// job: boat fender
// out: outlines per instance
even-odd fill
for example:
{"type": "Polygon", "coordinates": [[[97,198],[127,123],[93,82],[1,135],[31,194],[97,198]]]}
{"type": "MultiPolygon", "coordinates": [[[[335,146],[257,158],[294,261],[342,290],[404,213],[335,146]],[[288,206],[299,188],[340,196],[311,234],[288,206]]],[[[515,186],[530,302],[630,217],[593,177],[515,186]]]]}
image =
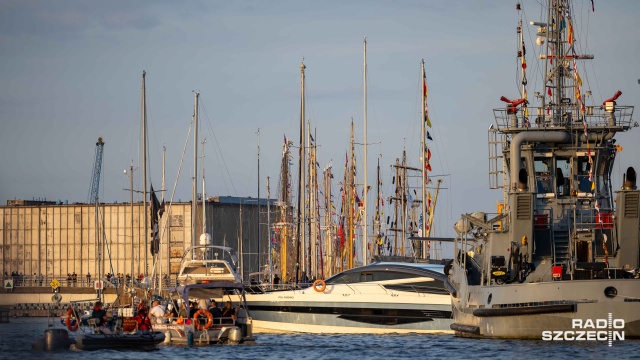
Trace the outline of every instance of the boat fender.
{"type": "Polygon", "coordinates": [[[74,317],[74,312],[72,308],[67,309],[67,315],[65,320],[65,324],[69,331],[76,331],[79,326],[79,322],[77,318],[74,323],[73,321],[72,323],[72,317],[74,317]]]}
{"type": "Polygon", "coordinates": [[[316,292],[324,292],[326,288],[326,284],[324,280],[320,279],[318,279],[313,283],[313,287],[316,292]],[[320,287],[317,286],[320,285],[320,287]]]}
{"type": "Polygon", "coordinates": [[[209,329],[212,326],[213,322],[213,317],[211,313],[207,310],[203,309],[199,309],[193,316],[194,322],[196,329],[200,331],[204,329],[205,330],[209,329]],[[204,325],[200,324],[198,318],[201,314],[206,316],[208,320],[206,324],[204,325]]]}
{"type": "Polygon", "coordinates": [[[165,338],[163,343],[166,344],[170,344],[171,342],[171,335],[170,331],[166,331],[165,334],[165,338]]]}

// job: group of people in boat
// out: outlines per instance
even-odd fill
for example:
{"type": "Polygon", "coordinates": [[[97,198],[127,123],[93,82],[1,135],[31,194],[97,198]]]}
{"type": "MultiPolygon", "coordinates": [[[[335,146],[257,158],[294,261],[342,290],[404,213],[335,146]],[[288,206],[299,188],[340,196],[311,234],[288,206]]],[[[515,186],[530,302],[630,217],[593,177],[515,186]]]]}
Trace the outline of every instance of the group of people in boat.
{"type": "MultiPolygon", "coordinates": [[[[231,301],[226,301],[222,308],[218,307],[218,304],[213,298],[208,301],[192,302],[186,303],[180,299],[177,302],[179,309],[176,309],[173,303],[169,303],[166,307],[158,300],[154,300],[150,308],[146,306],[143,302],[140,302],[137,308],[137,315],[133,317],[137,325],[138,332],[147,333],[153,330],[153,324],[189,324],[192,320],[200,321],[205,319],[195,319],[195,317],[202,314],[206,315],[205,311],[211,314],[214,324],[234,324],[235,320],[238,316],[243,317],[247,315],[241,304],[234,308],[231,301]]],[[[92,310],[90,318],[90,324],[94,326],[97,332],[107,334],[112,334],[113,320],[111,315],[104,309],[101,301],[96,301],[92,310]]]]}

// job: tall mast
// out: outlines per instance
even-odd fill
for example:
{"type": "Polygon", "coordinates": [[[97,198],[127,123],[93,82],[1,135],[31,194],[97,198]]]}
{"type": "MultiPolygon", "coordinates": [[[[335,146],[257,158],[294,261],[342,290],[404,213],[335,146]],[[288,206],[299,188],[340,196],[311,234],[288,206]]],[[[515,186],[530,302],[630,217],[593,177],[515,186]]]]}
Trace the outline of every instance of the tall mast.
{"type": "Polygon", "coordinates": [[[269,262],[269,280],[272,285],[273,283],[273,272],[272,249],[271,233],[270,212],[270,178],[268,175],[267,178],[266,186],[267,192],[267,228],[268,232],[269,258],[268,256],[269,262]]]}
{"type": "Polygon", "coordinates": [[[144,225],[144,230],[145,246],[144,250],[145,256],[145,264],[144,273],[147,274],[148,266],[148,254],[149,250],[148,241],[148,221],[147,192],[147,128],[146,119],[147,115],[146,110],[146,88],[145,81],[146,73],[143,69],[142,78],[142,136],[143,170],[143,185],[144,225]]]}
{"type": "Polygon", "coordinates": [[[408,198],[407,187],[407,171],[406,154],[406,150],[403,150],[402,164],[401,175],[401,207],[402,211],[401,216],[402,229],[401,248],[401,256],[406,256],[405,245],[406,241],[407,227],[407,202],[408,198]]]}
{"type": "MultiPolygon", "coordinates": [[[[192,241],[191,246],[195,246],[197,243],[197,234],[196,230],[197,226],[197,163],[198,141],[198,108],[199,92],[194,92],[194,112],[193,116],[194,128],[194,169],[192,185],[192,227],[191,225],[192,233],[192,241]]],[[[193,250],[192,253],[192,261],[195,255],[193,250]]]]}
{"type": "Polygon", "coordinates": [[[165,182],[165,170],[166,150],[166,146],[163,145],[162,166],[162,171],[161,196],[161,202],[164,202],[165,182]]]}
{"type": "Polygon", "coordinates": [[[364,105],[363,103],[364,111],[364,160],[363,164],[364,170],[363,207],[364,207],[363,218],[362,258],[363,266],[367,264],[367,220],[368,222],[367,213],[367,197],[368,192],[367,179],[367,74],[366,41],[366,36],[364,39],[364,63],[363,67],[364,89],[364,105]]]}
{"type": "Polygon", "coordinates": [[[261,216],[260,209],[261,209],[260,204],[260,130],[258,127],[257,134],[257,192],[257,213],[258,211],[257,220],[257,226],[258,248],[258,265],[259,265],[258,269],[261,270],[261,258],[260,254],[261,250],[260,224],[261,226],[260,219],[260,214],[261,216]]]}
{"type": "Polygon", "coordinates": [[[355,230],[354,232],[356,201],[357,190],[355,184],[355,165],[354,143],[355,143],[354,136],[354,125],[352,120],[351,126],[350,147],[350,153],[351,163],[349,169],[348,194],[348,203],[347,207],[348,211],[347,216],[348,232],[348,236],[347,240],[348,244],[347,248],[348,248],[347,260],[348,264],[347,269],[350,269],[354,267],[353,256],[354,250],[355,230]]]}
{"type": "Polygon", "coordinates": [[[305,103],[305,69],[306,67],[303,60],[300,66],[301,74],[301,92],[300,127],[299,169],[298,204],[297,248],[296,255],[296,283],[298,283],[300,278],[300,254],[304,255],[303,239],[305,231],[305,225],[303,208],[305,203],[305,171],[306,167],[305,162],[305,150],[306,146],[305,135],[305,123],[304,119],[305,103]]]}
{"type": "MultiPolygon", "coordinates": [[[[130,208],[131,216],[130,220],[131,234],[131,275],[132,279],[135,278],[134,265],[135,261],[134,252],[135,254],[134,247],[134,219],[133,196],[133,159],[130,168],[129,176],[130,184],[130,208]]],[[[126,169],[125,172],[126,174],[126,169]]]]}
{"type": "MultiPolygon", "coordinates": [[[[421,210],[421,236],[426,236],[427,232],[427,220],[426,216],[427,212],[427,198],[426,193],[427,173],[426,164],[428,160],[427,158],[427,145],[425,140],[426,136],[426,123],[425,119],[426,97],[426,77],[424,65],[424,60],[421,61],[421,78],[423,82],[422,92],[421,113],[421,150],[422,154],[421,175],[421,199],[422,203],[421,210]]],[[[425,249],[424,247],[422,257],[428,259],[430,254],[429,253],[430,247],[428,241],[425,249]]]]}
{"type": "Polygon", "coordinates": [[[308,145],[307,150],[308,167],[306,175],[307,177],[307,187],[306,194],[307,203],[305,203],[305,222],[308,227],[306,237],[307,241],[305,246],[306,252],[305,272],[307,277],[311,277],[315,263],[313,252],[314,231],[313,228],[314,218],[313,211],[314,201],[312,193],[313,185],[313,146],[310,140],[310,120],[307,118],[307,127],[306,140],[308,145]]]}
{"type": "MultiPolygon", "coordinates": [[[[206,208],[205,203],[206,199],[205,192],[205,174],[204,170],[205,160],[205,151],[204,153],[205,147],[206,139],[203,139],[202,144],[202,161],[201,159],[202,165],[202,206],[203,210],[202,221],[202,235],[205,236],[206,232],[206,208]]],[[[203,245],[205,244],[200,244],[203,245]]]]}
{"type": "MultiPolygon", "coordinates": [[[[380,239],[381,233],[380,228],[381,228],[380,205],[381,196],[380,195],[380,186],[381,182],[380,177],[380,159],[378,156],[377,163],[377,177],[376,208],[376,212],[373,226],[375,230],[375,235],[374,239],[375,243],[372,249],[372,253],[375,254],[375,251],[378,247],[378,242],[380,239]]],[[[383,254],[379,253],[377,254],[380,256],[383,254]]]]}

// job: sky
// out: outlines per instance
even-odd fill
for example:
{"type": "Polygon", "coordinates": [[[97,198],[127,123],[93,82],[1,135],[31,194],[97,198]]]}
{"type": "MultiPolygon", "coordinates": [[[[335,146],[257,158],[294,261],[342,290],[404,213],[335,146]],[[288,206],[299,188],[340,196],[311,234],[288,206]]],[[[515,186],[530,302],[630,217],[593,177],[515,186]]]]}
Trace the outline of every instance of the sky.
{"type": "MultiPolygon", "coordinates": [[[[477,211],[494,212],[503,192],[489,189],[487,130],[494,121],[492,109],[504,106],[499,97],[518,98],[516,20],[515,1],[466,0],[280,1],[54,1],[0,0],[0,204],[10,199],[42,198],[72,202],[87,202],[97,137],[105,140],[100,196],[102,202],[128,202],[129,179],[123,172],[133,161],[135,188],[140,189],[141,73],[146,71],[150,179],[156,189],[161,187],[163,145],[166,149],[165,171],[166,199],[171,197],[176,178],[174,200],[188,201],[191,197],[193,139],[189,139],[179,177],[178,171],[193,112],[194,91],[200,92],[201,135],[207,139],[205,146],[206,195],[258,196],[258,152],[261,196],[266,196],[266,177],[271,178],[271,198],[276,194],[284,135],[298,143],[300,111],[300,63],[306,64],[306,115],[315,134],[320,170],[331,162],[334,170],[334,194],[338,191],[349,141],[349,125],[354,119],[356,142],[363,143],[363,39],[367,37],[368,184],[375,185],[376,163],[380,158],[384,195],[392,194],[390,165],[406,150],[409,164],[418,167],[420,122],[420,62],[424,58],[429,90],[429,106],[433,174],[445,175],[435,219],[437,236],[454,236],[452,226],[462,213],[477,211]]],[[[591,12],[591,1],[576,1],[576,38],[581,48],[596,56],[581,75],[596,104],[622,90],[618,104],[637,105],[640,93],[637,68],[640,1],[595,1],[595,12],[591,12]]],[[[617,135],[622,148],[613,176],[619,176],[628,165],[638,167],[640,129],[617,135]]],[[[538,1],[522,1],[524,22],[543,20],[538,1]]],[[[534,57],[528,54],[530,94],[539,90],[534,57]]],[[[362,183],[363,145],[357,145],[358,179],[362,183]]],[[[535,40],[535,29],[525,24],[526,42],[535,40]]]]}

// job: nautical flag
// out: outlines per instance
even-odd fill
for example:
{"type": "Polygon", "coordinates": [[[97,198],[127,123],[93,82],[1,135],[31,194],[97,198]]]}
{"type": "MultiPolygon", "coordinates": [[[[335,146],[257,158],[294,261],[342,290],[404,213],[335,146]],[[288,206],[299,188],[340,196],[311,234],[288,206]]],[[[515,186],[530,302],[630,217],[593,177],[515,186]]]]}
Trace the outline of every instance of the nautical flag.
{"type": "Polygon", "coordinates": [[[425,72],[423,79],[423,96],[425,109],[424,110],[424,120],[426,124],[428,127],[432,127],[428,113],[428,107],[427,102],[428,92],[426,74],[425,72]]]}
{"type": "Polygon", "coordinates": [[[309,136],[311,140],[311,141],[315,142],[315,140],[311,134],[309,134],[309,136]]]}
{"type": "Polygon", "coordinates": [[[595,12],[594,4],[594,0],[591,0],[592,6],[592,12],[595,12]]]}
{"type": "Polygon", "coordinates": [[[340,241],[339,244],[340,244],[340,248],[344,248],[345,243],[346,241],[345,237],[344,224],[344,217],[341,217],[340,220],[338,230],[338,236],[340,241]]]}
{"type": "Polygon", "coordinates": [[[151,192],[150,196],[151,208],[151,216],[152,239],[150,247],[150,251],[152,255],[158,254],[160,247],[159,230],[158,221],[159,212],[161,212],[162,208],[154,191],[151,184],[151,192]]]}
{"type": "Polygon", "coordinates": [[[431,209],[432,199],[430,191],[427,191],[427,199],[428,199],[427,203],[428,209],[431,209]]]}
{"type": "Polygon", "coordinates": [[[433,140],[429,132],[427,130],[427,136],[426,136],[428,140],[434,141],[433,140]]]}
{"type": "Polygon", "coordinates": [[[568,33],[568,43],[571,45],[573,45],[574,40],[573,29],[572,25],[571,20],[569,20],[568,33]]]}

